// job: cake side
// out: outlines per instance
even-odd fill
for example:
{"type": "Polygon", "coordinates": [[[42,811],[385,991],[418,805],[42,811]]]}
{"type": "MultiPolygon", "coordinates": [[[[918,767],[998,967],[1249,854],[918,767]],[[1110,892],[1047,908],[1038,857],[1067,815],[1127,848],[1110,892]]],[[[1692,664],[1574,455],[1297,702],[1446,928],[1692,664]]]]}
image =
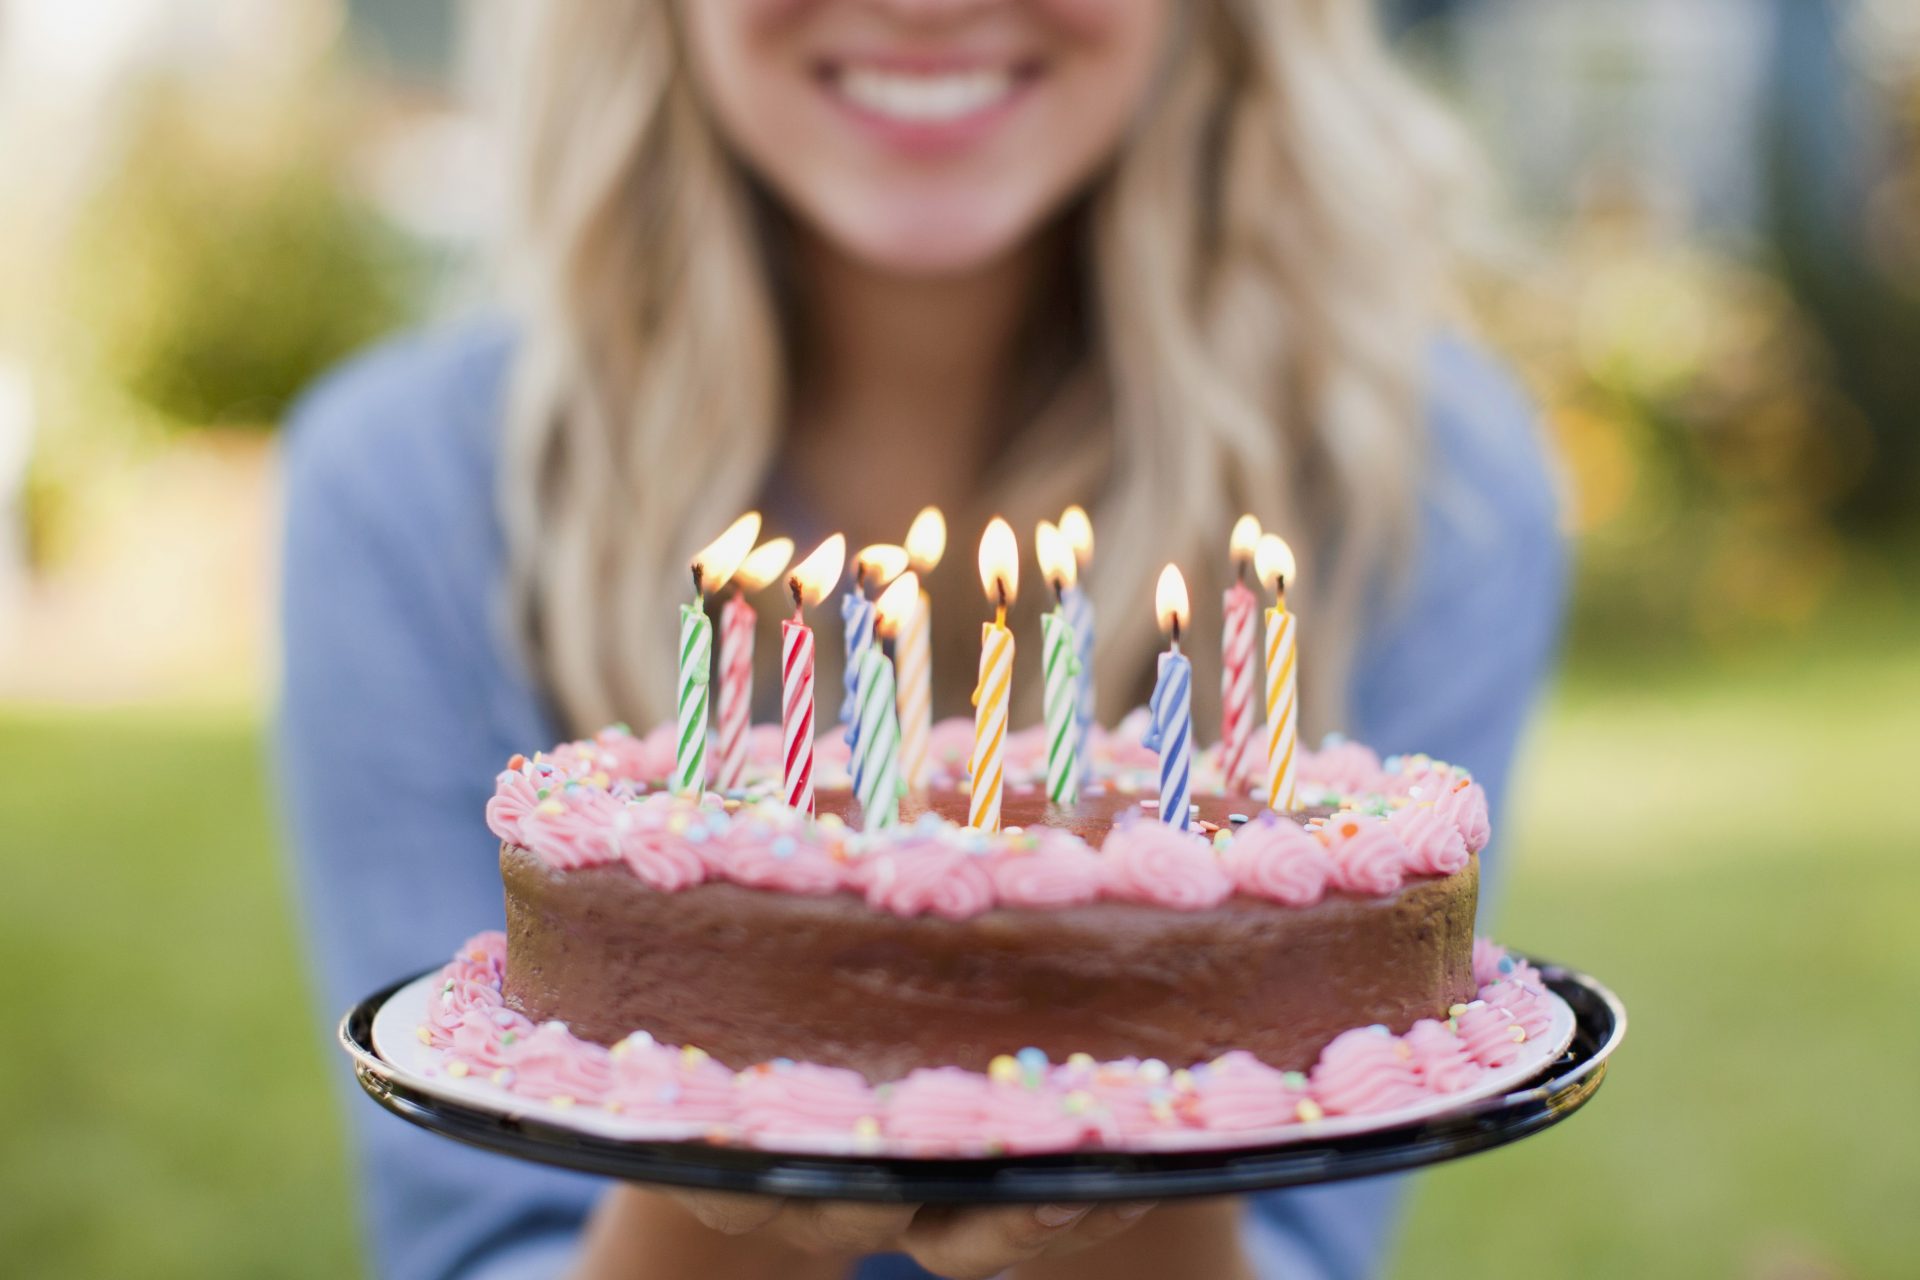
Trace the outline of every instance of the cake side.
{"type": "Polygon", "coordinates": [[[507,843],[500,857],[509,915],[505,1003],[535,1022],[560,1020],[583,1038],[610,1045],[638,1028],[663,1040],[697,1045],[731,1067],[786,1057],[851,1068],[877,1083],[940,1064],[983,1071],[996,1056],[1030,1045],[1059,1060],[1080,1052],[1101,1059],[1155,1057],[1181,1066],[1242,1048],[1274,1067],[1305,1070],[1334,1036],[1354,1026],[1381,1024],[1398,1033],[1473,997],[1472,946],[1477,860],[1451,875],[1418,877],[1392,893],[1367,897],[1334,890],[1313,906],[1291,907],[1243,895],[1194,911],[1106,900],[1048,910],[1000,906],[967,918],[907,917],[873,909],[856,894],[800,895],[715,883],[663,894],[619,866],[559,871],[525,849],[507,843]]]}

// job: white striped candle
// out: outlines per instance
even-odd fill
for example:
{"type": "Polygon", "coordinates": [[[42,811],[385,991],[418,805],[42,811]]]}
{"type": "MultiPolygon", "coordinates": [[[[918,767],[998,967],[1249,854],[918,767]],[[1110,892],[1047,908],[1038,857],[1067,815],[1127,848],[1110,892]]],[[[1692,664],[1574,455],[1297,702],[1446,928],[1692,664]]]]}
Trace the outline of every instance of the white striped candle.
{"type": "Polygon", "coordinates": [[[1058,607],[1041,618],[1043,645],[1043,709],[1047,748],[1047,782],[1049,799],[1057,805],[1071,805],[1077,802],[1081,777],[1078,758],[1077,687],[1074,635],[1063,611],[1058,607]]]}

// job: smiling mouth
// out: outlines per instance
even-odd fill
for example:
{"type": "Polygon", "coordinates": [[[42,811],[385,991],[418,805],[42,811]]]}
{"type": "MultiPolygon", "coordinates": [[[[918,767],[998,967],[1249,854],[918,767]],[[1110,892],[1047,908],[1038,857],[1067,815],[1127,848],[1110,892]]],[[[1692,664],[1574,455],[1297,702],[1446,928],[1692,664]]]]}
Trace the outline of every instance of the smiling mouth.
{"type": "Polygon", "coordinates": [[[1009,66],[930,71],[908,70],[872,65],[830,65],[822,69],[822,80],[831,92],[859,111],[889,121],[911,125],[940,125],[964,120],[987,113],[1011,100],[1037,74],[1038,68],[1009,66]]]}

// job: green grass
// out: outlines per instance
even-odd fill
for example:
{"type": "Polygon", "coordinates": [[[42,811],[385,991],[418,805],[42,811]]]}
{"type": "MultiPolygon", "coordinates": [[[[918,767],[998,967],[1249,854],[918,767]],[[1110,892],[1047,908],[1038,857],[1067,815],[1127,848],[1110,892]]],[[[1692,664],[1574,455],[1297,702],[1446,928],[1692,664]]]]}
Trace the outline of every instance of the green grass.
{"type": "MultiPolygon", "coordinates": [[[[1813,652],[1789,647],[1712,667],[1575,677],[1533,740],[1507,845],[1514,862],[1493,931],[1505,940],[1590,969],[1616,988],[1632,1010],[1632,1031],[1599,1098],[1582,1114],[1545,1136],[1433,1172],[1421,1183],[1397,1271],[1408,1277],[1901,1275],[1919,1258],[1920,1012],[1920,785],[1908,780],[1920,735],[1920,661],[1898,629],[1865,628],[1813,652]]],[[[18,713],[0,713],[7,894],[0,900],[0,970],[9,976],[0,1093],[11,1103],[0,1153],[0,1232],[8,1274],[40,1276],[348,1276],[357,1268],[340,1138],[339,1060],[310,1011],[251,720],[200,713],[18,713]]]]}

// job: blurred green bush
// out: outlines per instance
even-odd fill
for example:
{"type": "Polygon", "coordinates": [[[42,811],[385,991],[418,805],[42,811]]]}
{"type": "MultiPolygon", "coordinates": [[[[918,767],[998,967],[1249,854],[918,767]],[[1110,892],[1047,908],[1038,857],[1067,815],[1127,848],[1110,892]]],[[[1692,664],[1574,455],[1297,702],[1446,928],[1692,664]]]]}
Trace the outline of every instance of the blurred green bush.
{"type": "Polygon", "coordinates": [[[343,153],[312,114],[290,109],[265,129],[244,128],[240,146],[184,94],[157,87],[135,115],[123,162],[99,191],[74,242],[72,305],[97,337],[102,372],[137,401],[174,424],[272,426],[302,387],[343,356],[407,320],[417,280],[403,238],[350,195],[342,181],[343,153]]]}

